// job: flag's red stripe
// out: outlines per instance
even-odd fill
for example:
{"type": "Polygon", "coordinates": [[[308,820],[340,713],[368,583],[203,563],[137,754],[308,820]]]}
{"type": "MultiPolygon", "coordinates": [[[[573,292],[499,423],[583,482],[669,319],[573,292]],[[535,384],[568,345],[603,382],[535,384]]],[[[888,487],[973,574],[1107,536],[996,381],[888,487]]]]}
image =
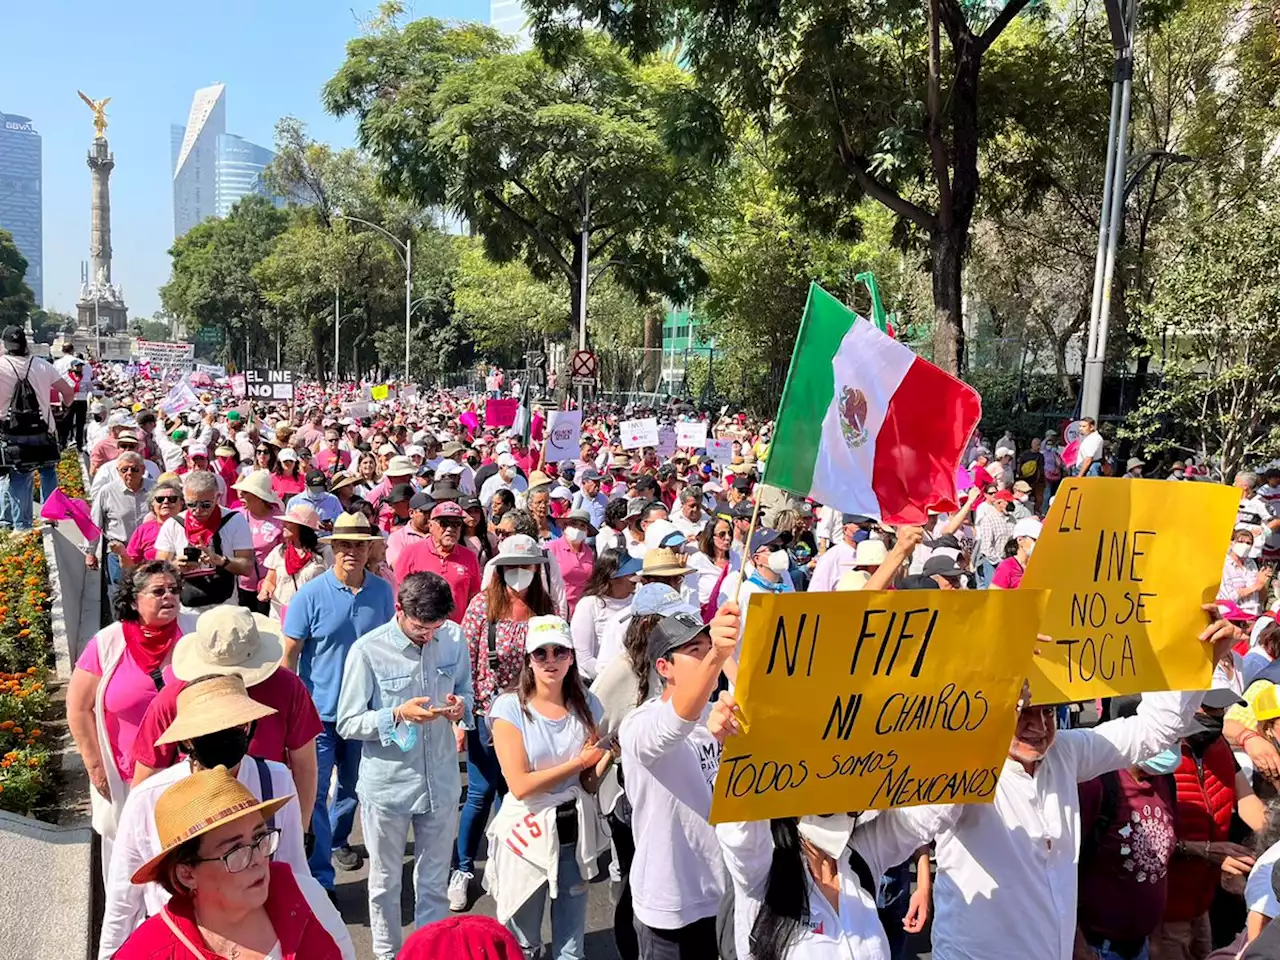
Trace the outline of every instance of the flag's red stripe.
{"type": "Polygon", "coordinates": [[[877,438],[872,483],[885,523],[924,524],[928,509],[954,510],[956,473],[963,450],[981,415],[981,399],[972,388],[917,357],[893,395],[877,438]]]}

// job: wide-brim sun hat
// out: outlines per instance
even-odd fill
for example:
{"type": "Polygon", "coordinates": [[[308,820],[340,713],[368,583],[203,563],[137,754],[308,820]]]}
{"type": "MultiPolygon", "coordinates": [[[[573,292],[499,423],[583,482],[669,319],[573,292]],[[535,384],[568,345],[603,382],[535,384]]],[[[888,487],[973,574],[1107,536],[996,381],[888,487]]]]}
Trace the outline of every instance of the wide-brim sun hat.
{"type": "Polygon", "coordinates": [[[381,539],[377,534],[373,533],[367,518],[363,514],[343,513],[336,519],[331,533],[327,536],[321,538],[321,542],[328,543],[334,541],[371,541],[381,539]]]}
{"type": "Polygon", "coordinates": [[[260,800],[221,765],[210,770],[200,770],[180,779],[162,793],[156,802],[154,813],[156,832],[161,848],[160,852],[137,869],[131,877],[131,883],[138,885],[157,881],[162,867],[170,854],[185,843],[228,823],[256,813],[265,820],[292,800],[292,794],[266,801],[260,800]]]}
{"type": "Polygon", "coordinates": [[[334,493],[341,488],[354,485],[360,482],[360,478],[354,475],[345,473],[339,473],[334,475],[330,484],[329,492],[334,493]]]}
{"type": "Polygon", "coordinates": [[[242,726],[275,714],[276,710],[249,697],[244,680],[236,673],[205,675],[190,683],[179,692],[176,699],[177,713],[174,719],[155,741],[155,745],[171,744],[242,726]]]}
{"type": "Polygon", "coordinates": [[[254,470],[232,485],[233,490],[251,494],[270,504],[279,505],[281,500],[272,488],[272,480],[270,472],[265,470],[254,470]]]}
{"type": "Polygon", "coordinates": [[[497,566],[518,566],[534,564],[547,564],[549,560],[536,541],[528,535],[518,534],[505,538],[499,546],[498,555],[493,558],[492,563],[497,566]]]}
{"type": "Polygon", "coordinates": [[[321,523],[321,519],[315,508],[307,504],[293,503],[280,521],[284,523],[292,523],[307,527],[313,530],[319,530],[321,523]]]}
{"type": "Polygon", "coordinates": [[[238,606],[218,605],[202,614],[198,619],[195,630],[179,639],[175,645],[172,660],[174,675],[180,680],[189,682],[208,675],[235,675],[242,678],[247,688],[268,679],[279,667],[284,654],[283,632],[280,622],[238,606]]]}
{"type": "Polygon", "coordinates": [[[532,491],[540,487],[549,485],[553,483],[553,478],[541,470],[533,470],[528,478],[528,489],[532,491]]]}
{"type": "Polygon", "coordinates": [[[668,576],[685,575],[691,572],[685,565],[680,563],[678,554],[672,549],[663,547],[648,550],[644,555],[641,574],[645,576],[668,576]]]}
{"type": "Polygon", "coordinates": [[[418,470],[409,457],[403,456],[393,456],[388,463],[387,467],[384,472],[388,476],[411,476],[418,470]]]}
{"type": "Polygon", "coordinates": [[[573,510],[561,517],[560,520],[561,525],[571,521],[581,522],[586,524],[587,528],[587,534],[589,537],[596,536],[599,531],[591,521],[590,516],[586,510],[573,510]]]}

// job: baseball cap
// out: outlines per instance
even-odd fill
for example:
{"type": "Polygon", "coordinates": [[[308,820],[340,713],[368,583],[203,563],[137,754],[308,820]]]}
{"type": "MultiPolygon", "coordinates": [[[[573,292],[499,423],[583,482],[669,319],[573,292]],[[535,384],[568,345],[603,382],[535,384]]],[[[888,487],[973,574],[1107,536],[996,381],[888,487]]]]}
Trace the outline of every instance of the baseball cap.
{"type": "Polygon", "coordinates": [[[778,531],[768,528],[763,528],[756,531],[751,538],[749,546],[748,555],[753,555],[760,549],[773,543],[777,540],[779,535],[778,531]]]}
{"type": "Polygon", "coordinates": [[[610,579],[616,579],[635,575],[641,573],[643,567],[643,563],[640,559],[627,555],[624,560],[620,563],[610,579]]]}
{"type": "Polygon", "coordinates": [[[410,509],[414,511],[423,510],[431,511],[437,502],[427,492],[421,491],[413,495],[410,500],[410,509]]]}
{"type": "Polygon", "coordinates": [[[601,480],[601,475],[595,468],[588,468],[578,475],[577,479],[584,482],[589,480],[597,482],[601,480]]]}
{"type": "Polygon", "coordinates": [[[573,642],[568,623],[561,617],[553,615],[532,616],[527,622],[526,652],[530,653],[545,646],[560,646],[573,650],[573,642]]]}
{"type": "Polygon", "coordinates": [[[739,503],[730,509],[730,516],[734,519],[743,519],[750,520],[754,509],[752,505],[744,501],[739,503]]]}
{"type": "Polygon", "coordinates": [[[626,517],[628,520],[640,515],[651,501],[643,497],[636,497],[628,500],[628,507],[626,517]]]}
{"type": "Polygon", "coordinates": [[[672,653],[694,640],[708,629],[697,615],[691,612],[680,611],[664,617],[651,631],[648,642],[648,653],[651,663],[661,659],[669,659],[672,653]]]}
{"type": "Polygon", "coordinates": [[[231,410],[225,415],[229,423],[239,423],[242,419],[241,414],[235,410],[231,410]]]}
{"type": "Polygon", "coordinates": [[[923,566],[923,575],[927,577],[936,576],[942,576],[947,578],[963,576],[966,572],[957,566],[954,558],[945,554],[939,554],[929,558],[923,566]]]}
{"type": "Polygon", "coordinates": [[[1030,493],[1032,489],[1029,483],[1023,480],[1019,480],[1014,483],[1013,488],[1014,491],[1020,493],[1030,493]]]}
{"type": "Polygon", "coordinates": [[[305,479],[307,487],[316,486],[325,487],[327,482],[324,473],[317,469],[314,469],[307,472],[305,479]]]}
{"type": "Polygon", "coordinates": [[[400,483],[392,486],[386,498],[387,502],[392,504],[411,501],[415,493],[413,485],[408,483],[400,483]]]}
{"type": "Polygon", "coordinates": [[[661,583],[650,583],[639,586],[632,598],[631,611],[632,617],[639,616],[660,615],[665,617],[678,612],[697,613],[681,596],[680,593],[668,585],[661,583]]]}
{"type": "Polygon", "coordinates": [[[1032,517],[1027,517],[1018,520],[1014,527],[1013,534],[1013,538],[1026,537],[1033,539],[1038,539],[1041,533],[1042,527],[1041,521],[1032,517]]]}
{"type": "Polygon", "coordinates": [[[872,524],[876,522],[874,518],[859,514],[849,513],[842,514],[842,524],[847,525],[851,524],[862,525],[872,524]]]}
{"type": "Polygon", "coordinates": [[[208,450],[206,446],[202,444],[190,444],[187,449],[188,456],[193,458],[200,457],[208,458],[208,450]]]}
{"type": "Polygon", "coordinates": [[[499,467],[513,467],[517,465],[514,457],[510,453],[504,452],[497,456],[496,463],[499,467]]]}
{"type": "Polygon", "coordinates": [[[994,496],[994,500],[1005,502],[1013,502],[1013,497],[1011,490],[998,490],[994,496]]]}
{"type": "Polygon", "coordinates": [[[284,462],[289,462],[296,461],[298,458],[296,451],[291,447],[286,447],[281,449],[277,457],[278,460],[284,462]]]}
{"type": "Polygon", "coordinates": [[[435,469],[435,477],[441,478],[447,475],[460,475],[462,472],[462,467],[453,459],[446,458],[439,463],[435,469]]]}
{"type": "Polygon", "coordinates": [[[431,513],[431,519],[435,520],[446,519],[454,519],[461,520],[465,519],[465,512],[455,501],[444,501],[435,505],[431,513]]]}

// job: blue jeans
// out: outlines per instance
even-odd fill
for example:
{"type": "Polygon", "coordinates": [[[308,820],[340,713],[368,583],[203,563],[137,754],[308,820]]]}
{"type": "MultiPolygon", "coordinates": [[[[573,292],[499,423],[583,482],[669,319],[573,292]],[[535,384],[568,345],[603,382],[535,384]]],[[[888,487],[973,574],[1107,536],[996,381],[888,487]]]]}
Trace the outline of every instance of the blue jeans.
{"type": "Polygon", "coordinates": [[[327,889],[332,890],[335,882],[335,871],[331,862],[332,849],[346,845],[353,827],[357,804],[356,789],[361,751],[361,742],[344,740],[337,735],[335,722],[322,721],[323,730],[316,740],[317,764],[317,795],[311,822],[315,845],[308,862],[313,877],[327,889]],[[337,792],[332,810],[328,807],[328,791],[335,766],[338,772],[337,792]]]}
{"type": "Polygon", "coordinates": [[[15,470],[8,475],[4,493],[7,516],[14,530],[23,531],[32,529],[34,484],[32,473],[15,470]]]}
{"type": "Polygon", "coordinates": [[[977,584],[979,588],[984,589],[989,586],[994,575],[996,565],[984,557],[978,564],[976,571],[977,584]]]}
{"type": "Polygon", "coordinates": [[[911,860],[888,871],[882,876],[877,894],[878,915],[889,945],[890,960],[902,960],[907,943],[907,933],[903,925],[910,904],[911,860]]]}
{"type": "Polygon", "coordinates": [[[476,716],[476,728],[467,732],[467,767],[468,779],[465,803],[461,811],[456,848],[457,869],[465,873],[474,873],[474,860],[482,837],[486,829],[491,808],[500,807],[502,797],[508,791],[496,755],[486,716],[476,716]]]}
{"type": "MultiPolygon", "coordinates": [[[[585,928],[588,900],[588,884],[582,879],[576,859],[576,843],[560,844],[558,872],[558,894],[551,902],[551,950],[546,960],[583,960],[585,928]]],[[[541,945],[542,917],[549,886],[543,884],[509,919],[508,926],[522,947],[527,957],[533,955],[541,945]]]]}
{"type": "Polygon", "coordinates": [[[41,502],[44,502],[58,486],[58,480],[55,466],[50,465],[39,468],[40,483],[41,491],[41,502]]]}
{"type": "Polygon", "coordinates": [[[120,557],[115,553],[108,551],[106,558],[106,570],[108,586],[108,594],[110,598],[114,599],[123,571],[122,563],[120,557]]]}
{"type": "Polygon", "coordinates": [[[1099,960],[1148,960],[1149,956],[1149,942],[1143,946],[1139,953],[1131,958],[1127,958],[1111,950],[1109,942],[1105,941],[1101,946],[1091,945],[1091,949],[1095,953],[1099,960]]]}

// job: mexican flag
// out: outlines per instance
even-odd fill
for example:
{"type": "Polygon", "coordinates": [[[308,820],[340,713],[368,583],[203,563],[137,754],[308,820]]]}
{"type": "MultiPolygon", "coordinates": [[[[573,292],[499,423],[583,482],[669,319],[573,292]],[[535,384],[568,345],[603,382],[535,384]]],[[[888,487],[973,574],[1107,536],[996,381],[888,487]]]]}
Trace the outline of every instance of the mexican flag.
{"type": "Polygon", "coordinates": [[[981,415],[981,398],[971,387],[928,363],[813,283],[809,293],[779,411],[764,481],[846,512],[875,517],[892,524],[921,524],[930,508],[945,511],[955,509],[957,471],[964,448],[981,415]]]}

